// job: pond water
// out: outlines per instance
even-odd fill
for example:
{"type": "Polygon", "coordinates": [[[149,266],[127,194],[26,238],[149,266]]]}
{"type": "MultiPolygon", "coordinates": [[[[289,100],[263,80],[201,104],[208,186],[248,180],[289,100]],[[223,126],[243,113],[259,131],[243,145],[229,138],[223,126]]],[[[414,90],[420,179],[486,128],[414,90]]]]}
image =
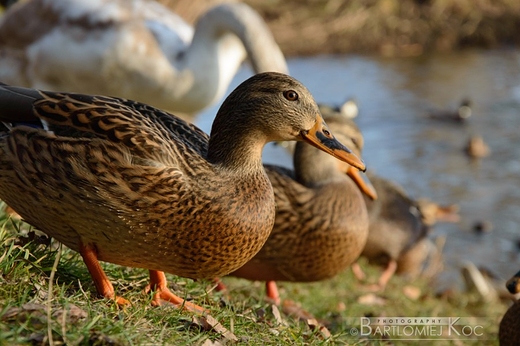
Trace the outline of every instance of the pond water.
{"type": "MultiPolygon", "coordinates": [[[[443,204],[457,203],[460,207],[461,222],[457,224],[436,224],[433,236],[446,236],[444,252],[446,268],[439,281],[442,286],[461,283],[460,266],[465,260],[490,269],[502,278],[507,279],[520,269],[520,254],[516,244],[520,237],[520,50],[500,50],[496,51],[470,51],[416,58],[383,58],[352,55],[293,58],[288,61],[291,74],[306,85],[319,103],[340,104],[349,97],[357,98],[360,110],[357,121],[365,137],[363,157],[369,169],[400,184],[414,197],[427,197],[443,204]],[[473,114],[466,124],[445,123],[429,119],[426,115],[430,109],[455,109],[464,97],[471,98],[473,114]],[[471,134],[480,134],[491,148],[491,155],[477,162],[468,159],[462,150],[471,134]],[[476,234],[471,230],[477,221],[490,221],[494,227],[491,233],[476,234]]],[[[264,161],[291,167],[291,157],[284,149],[270,144],[265,148],[264,161]]],[[[194,121],[208,133],[219,104],[201,113],[194,121]]],[[[234,79],[230,90],[252,74],[246,65],[234,79]]]]}

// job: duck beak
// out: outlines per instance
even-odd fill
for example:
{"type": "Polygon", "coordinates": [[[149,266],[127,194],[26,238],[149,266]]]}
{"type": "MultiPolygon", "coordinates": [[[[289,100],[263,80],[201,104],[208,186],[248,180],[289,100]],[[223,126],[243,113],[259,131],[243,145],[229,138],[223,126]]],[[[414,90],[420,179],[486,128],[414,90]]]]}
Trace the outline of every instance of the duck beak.
{"type": "Polygon", "coordinates": [[[371,200],[375,200],[378,198],[377,193],[375,189],[370,181],[366,175],[367,174],[360,174],[359,170],[355,169],[350,166],[347,170],[346,174],[352,179],[359,188],[361,192],[368,196],[371,200]]]}
{"type": "Polygon", "coordinates": [[[451,205],[447,206],[437,206],[436,215],[436,219],[439,221],[445,222],[456,223],[460,221],[460,216],[458,213],[459,209],[458,205],[451,205]]]}
{"type": "Polygon", "coordinates": [[[302,138],[310,144],[317,148],[350,165],[364,172],[366,169],[364,162],[359,158],[349,149],[339,142],[332,134],[328,128],[322,117],[318,113],[316,123],[312,128],[307,131],[302,131],[301,134],[302,138]]]}

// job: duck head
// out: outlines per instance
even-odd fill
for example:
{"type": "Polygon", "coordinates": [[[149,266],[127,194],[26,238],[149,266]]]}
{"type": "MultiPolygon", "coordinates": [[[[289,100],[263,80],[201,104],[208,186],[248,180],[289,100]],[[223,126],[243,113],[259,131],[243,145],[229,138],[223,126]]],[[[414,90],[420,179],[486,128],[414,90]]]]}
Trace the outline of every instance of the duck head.
{"type": "Polygon", "coordinates": [[[239,143],[244,149],[241,154],[261,158],[262,147],[268,142],[275,141],[305,141],[317,148],[360,170],[365,171],[366,167],[362,160],[347,147],[338,141],[334,136],[323,119],[316,103],[307,88],[295,79],[282,73],[266,72],[251,77],[236,88],[226,99],[219,110],[212,127],[208,152],[208,159],[213,162],[226,161],[226,153],[219,148],[239,147],[239,143]]]}
{"type": "MultiPolygon", "coordinates": [[[[344,161],[340,161],[330,158],[302,143],[297,143],[294,155],[294,163],[296,179],[301,183],[308,186],[312,186],[321,184],[331,180],[342,179],[345,173],[349,176],[363,193],[373,200],[377,199],[377,193],[368,178],[357,169],[344,161]]],[[[338,140],[346,146],[351,149],[354,154],[360,156],[364,140],[360,130],[352,120],[347,118],[335,111],[329,112],[321,106],[320,107],[329,124],[331,129],[336,135],[338,140]]]]}

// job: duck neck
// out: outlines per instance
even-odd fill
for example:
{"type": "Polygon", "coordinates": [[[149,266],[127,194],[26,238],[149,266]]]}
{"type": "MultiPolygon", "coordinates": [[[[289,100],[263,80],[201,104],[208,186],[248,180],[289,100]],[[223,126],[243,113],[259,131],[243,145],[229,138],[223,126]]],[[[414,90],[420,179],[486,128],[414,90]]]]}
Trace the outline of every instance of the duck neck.
{"type": "Polygon", "coordinates": [[[233,124],[233,126],[219,126],[218,119],[215,119],[209,140],[207,156],[208,161],[213,164],[225,169],[243,173],[255,173],[259,171],[263,171],[262,158],[262,151],[267,141],[263,134],[248,127],[240,126],[240,124],[233,124]]]}
{"type": "Polygon", "coordinates": [[[342,183],[347,179],[345,173],[339,171],[338,166],[338,160],[333,157],[314,148],[309,146],[305,143],[297,143],[294,155],[294,168],[296,180],[301,184],[310,187],[328,184],[334,181],[338,181],[342,183]]]}
{"type": "Polygon", "coordinates": [[[187,51],[176,59],[180,74],[185,74],[187,79],[191,79],[191,88],[183,99],[183,103],[187,104],[186,112],[200,110],[200,104],[212,104],[223,97],[232,79],[248,55],[256,73],[267,71],[287,72],[287,67],[283,55],[261,17],[247,5],[235,3],[215,7],[203,15],[198,21],[195,28],[195,33],[191,44],[187,51]]]}

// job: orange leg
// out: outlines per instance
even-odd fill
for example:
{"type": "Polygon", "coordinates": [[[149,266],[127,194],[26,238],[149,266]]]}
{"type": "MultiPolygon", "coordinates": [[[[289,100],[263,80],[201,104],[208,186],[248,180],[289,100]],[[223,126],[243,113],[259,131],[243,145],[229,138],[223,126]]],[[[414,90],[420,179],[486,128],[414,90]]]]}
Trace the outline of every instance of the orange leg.
{"type": "Polygon", "coordinates": [[[164,272],[160,271],[153,270],[149,270],[150,278],[150,284],[146,287],[146,293],[154,289],[155,293],[152,301],[152,305],[159,306],[163,304],[163,302],[168,302],[173,304],[178,307],[198,313],[202,314],[207,312],[207,310],[195,304],[188,302],[172,293],[167,286],[167,281],[164,272]]]}
{"type": "Polygon", "coordinates": [[[213,283],[215,284],[215,291],[220,292],[225,292],[227,291],[227,287],[218,277],[213,279],[213,283]]]}
{"type": "Polygon", "coordinates": [[[115,292],[113,286],[104,272],[98,260],[97,256],[97,252],[95,248],[91,245],[86,245],[80,244],[80,248],[79,252],[90,273],[96,287],[97,292],[99,295],[109,299],[114,299],[119,306],[129,305],[131,303],[129,301],[121,297],[115,296],[115,292]]]}
{"type": "Polygon", "coordinates": [[[384,291],[388,282],[394,274],[396,272],[397,266],[397,262],[394,260],[390,260],[390,261],[385,269],[379,278],[378,283],[376,284],[372,284],[365,287],[366,290],[374,292],[380,292],[384,291]]]}
{"type": "Polygon", "coordinates": [[[280,305],[281,301],[276,283],[275,281],[266,281],[266,291],[267,297],[273,300],[276,305],[280,305]]]}
{"type": "Polygon", "coordinates": [[[393,276],[397,269],[397,262],[394,260],[390,260],[387,267],[384,271],[380,277],[378,281],[378,285],[380,286],[380,290],[384,290],[388,282],[392,276],[393,276]]]}
{"type": "Polygon", "coordinates": [[[354,262],[351,266],[351,269],[354,275],[358,281],[363,281],[366,279],[366,275],[365,274],[361,268],[358,262],[354,262]]]}

